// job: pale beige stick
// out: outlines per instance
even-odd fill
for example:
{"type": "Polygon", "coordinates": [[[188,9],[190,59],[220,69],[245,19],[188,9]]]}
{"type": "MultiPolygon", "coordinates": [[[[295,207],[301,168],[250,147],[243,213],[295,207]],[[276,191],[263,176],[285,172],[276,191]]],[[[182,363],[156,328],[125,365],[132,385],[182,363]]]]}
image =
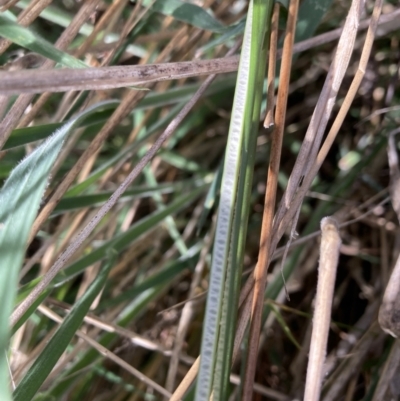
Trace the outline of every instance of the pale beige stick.
{"type": "MultiPolygon", "coordinates": [[[[156,391],[164,396],[169,397],[172,395],[158,384],[144,375],[139,371],[130,365],[122,359],[90,337],[80,330],[76,330],[76,335],[84,340],[88,343],[102,355],[111,360],[120,366],[125,370],[156,391]]],[[[58,323],[62,323],[63,319],[50,309],[44,305],[40,305],[38,308],[41,313],[58,323]]]]}
{"type": "Polygon", "coordinates": [[[400,283],[400,255],[399,255],[392,273],[388,282],[382,302],[379,312],[379,323],[382,329],[387,333],[391,335],[397,339],[400,335],[400,299],[399,295],[400,283]]]}
{"type": "Polygon", "coordinates": [[[390,170],[390,185],[389,187],[391,199],[394,211],[395,211],[399,222],[400,222],[400,175],[399,160],[396,148],[395,139],[395,135],[400,132],[399,128],[390,132],[388,136],[388,150],[387,148],[388,156],[388,162],[390,170]]]}
{"type": "Polygon", "coordinates": [[[200,363],[200,356],[199,356],[192,365],[191,367],[169,400],[170,401],[180,401],[184,396],[188,389],[192,384],[196,378],[199,369],[200,363]]]}
{"type": "Polygon", "coordinates": [[[328,379],[324,385],[323,389],[324,393],[323,401],[337,401],[343,399],[340,395],[344,387],[352,377],[360,371],[360,367],[364,364],[367,357],[371,352],[371,349],[380,349],[383,344],[383,341],[385,337],[384,333],[380,330],[378,323],[374,322],[351,350],[347,357],[342,359],[338,367],[332,375],[328,379]]]}
{"type": "Polygon", "coordinates": [[[324,217],[321,222],[321,235],[320,258],[317,289],[313,322],[313,329],[311,339],[304,400],[311,401],[318,401],[320,397],[321,388],[323,377],[323,366],[325,359],[328,336],[330,324],[332,302],[334,290],[337,266],[339,258],[341,241],[339,234],[337,221],[332,217],[324,217]]]}

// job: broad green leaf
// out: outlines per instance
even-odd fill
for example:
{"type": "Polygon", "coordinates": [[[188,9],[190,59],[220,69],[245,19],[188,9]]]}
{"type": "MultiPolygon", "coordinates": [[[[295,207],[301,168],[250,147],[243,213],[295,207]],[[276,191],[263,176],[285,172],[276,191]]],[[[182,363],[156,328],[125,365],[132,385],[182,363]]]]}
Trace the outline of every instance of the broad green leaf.
{"type": "MultiPolygon", "coordinates": [[[[202,8],[194,4],[179,0],[156,0],[152,6],[152,10],[163,14],[171,16],[178,20],[202,29],[220,33],[226,29],[223,25],[202,8]]],[[[143,3],[146,6],[151,4],[152,0],[144,0],[143,3]]]]}
{"type": "Polygon", "coordinates": [[[6,358],[6,352],[9,334],[9,317],[12,310],[18,279],[18,273],[23,261],[28,236],[39,206],[42,195],[46,186],[49,172],[60,150],[65,137],[75,122],[71,121],[53,135],[42,145],[21,162],[12,172],[0,192],[0,252],[1,256],[0,263],[0,385],[0,400],[11,400],[8,390],[8,383],[6,379],[8,375],[8,370],[6,358]]]}
{"type": "Polygon", "coordinates": [[[68,122],[21,162],[11,173],[0,192],[0,322],[0,399],[6,401],[10,399],[8,392],[8,370],[6,356],[9,334],[9,319],[14,302],[18,280],[18,274],[23,261],[29,233],[41,201],[48,179],[49,173],[61,149],[64,139],[79,121],[99,106],[94,106],[68,122]]]}
{"type": "Polygon", "coordinates": [[[0,36],[1,36],[25,48],[37,53],[58,63],[66,67],[75,68],[85,68],[89,67],[85,63],[66,53],[54,47],[52,44],[29,29],[21,26],[19,24],[0,14],[0,36]]]}
{"type": "Polygon", "coordinates": [[[118,254],[115,252],[101,269],[99,274],[91,284],[86,292],[75,304],[54,335],[28,371],[23,377],[21,381],[13,393],[14,401],[28,401],[32,399],[52,370],[76,333],[93,302],[103,288],[107,278],[108,274],[112,267],[118,254]]]}
{"type": "Polygon", "coordinates": [[[298,42],[310,38],[313,34],[320,23],[322,18],[329,9],[333,0],[322,0],[318,1],[312,0],[304,0],[301,5],[298,15],[298,22],[296,28],[296,32],[295,41],[298,42]]]}

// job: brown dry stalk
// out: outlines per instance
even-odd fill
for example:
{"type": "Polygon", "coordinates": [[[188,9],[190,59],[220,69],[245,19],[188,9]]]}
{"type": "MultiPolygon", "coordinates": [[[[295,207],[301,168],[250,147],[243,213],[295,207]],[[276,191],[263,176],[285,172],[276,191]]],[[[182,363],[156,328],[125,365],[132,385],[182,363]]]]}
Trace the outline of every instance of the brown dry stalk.
{"type": "MultiPolygon", "coordinates": [[[[361,10],[361,4],[362,0],[353,0],[344,26],[342,35],[339,41],[337,50],[331,65],[313,114],[291,175],[283,198],[280,203],[275,221],[275,226],[280,223],[287,210],[292,206],[291,203],[294,196],[299,187],[302,177],[307,176],[311,167],[315,160],[317,154],[341,84],[347,69],[353,51],[361,10]]],[[[292,207],[293,212],[292,219],[299,208],[297,204],[296,207],[292,207]]],[[[286,221],[285,230],[288,223],[286,221]]],[[[303,183],[301,188],[305,187],[303,183]]]]}
{"type": "Polygon", "coordinates": [[[71,90],[100,90],[141,85],[153,82],[178,79],[197,76],[237,71],[238,56],[228,58],[147,65],[123,66],[116,66],[97,68],[75,69],[54,69],[45,71],[37,70],[28,70],[3,72],[0,84],[0,94],[6,95],[22,93],[59,92],[71,90]]]}
{"type": "Polygon", "coordinates": [[[339,258],[341,241],[339,234],[337,221],[332,217],[325,217],[321,222],[321,233],[320,260],[319,266],[317,290],[315,302],[315,309],[313,319],[313,329],[311,339],[305,391],[304,400],[311,401],[315,401],[319,400],[323,376],[323,366],[325,359],[328,336],[330,324],[332,302],[335,284],[336,271],[339,258]]]}
{"type": "Polygon", "coordinates": [[[0,0],[0,11],[2,12],[8,9],[17,3],[20,0],[0,0]]]}
{"type": "Polygon", "coordinates": [[[269,260],[271,256],[270,248],[273,220],[275,208],[277,186],[281,152],[285,122],[288,93],[289,88],[295,31],[299,4],[299,0],[291,0],[288,12],[288,17],[283,50],[282,63],[275,118],[275,128],[272,135],[271,152],[266,189],[260,245],[258,262],[254,274],[254,289],[251,314],[248,355],[244,383],[242,400],[246,401],[250,401],[252,398],[254,378],[257,364],[259,338],[260,334],[264,295],[266,283],[269,260]]]}

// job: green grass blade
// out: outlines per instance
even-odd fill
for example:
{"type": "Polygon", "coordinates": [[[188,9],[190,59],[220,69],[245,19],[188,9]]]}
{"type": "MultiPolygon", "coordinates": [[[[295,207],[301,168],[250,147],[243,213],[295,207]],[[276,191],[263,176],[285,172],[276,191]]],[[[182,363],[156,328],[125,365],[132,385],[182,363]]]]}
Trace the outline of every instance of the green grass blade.
{"type": "MultiPolygon", "coordinates": [[[[204,184],[204,180],[196,179],[198,180],[186,180],[184,181],[157,185],[153,186],[138,186],[131,190],[126,191],[120,198],[126,200],[136,199],[153,196],[155,193],[160,195],[176,193],[185,189],[198,187],[200,185],[204,184]]],[[[112,194],[112,192],[102,192],[100,193],[78,196],[67,197],[62,199],[58,204],[54,210],[54,215],[68,211],[85,208],[98,206],[105,202],[112,194]]]]}
{"type": "MultiPolygon", "coordinates": [[[[55,130],[63,126],[64,123],[52,123],[48,124],[16,129],[15,128],[2,149],[5,150],[10,149],[18,146],[22,146],[39,140],[43,140],[55,132],[55,130]]],[[[85,127],[106,121],[116,109],[120,102],[116,100],[112,100],[99,103],[87,116],[81,119],[76,127],[85,127]]]]}
{"type": "Polygon", "coordinates": [[[0,15],[0,36],[1,36],[25,48],[37,53],[58,63],[66,67],[75,68],[87,68],[87,65],[83,62],[68,54],[54,47],[52,44],[29,29],[21,26],[17,23],[7,18],[3,15],[0,15]]]}
{"type": "Polygon", "coordinates": [[[76,302],[70,312],[40,355],[19,384],[14,392],[14,401],[27,401],[31,400],[52,370],[79,328],[85,316],[93,302],[103,288],[110,270],[113,265],[118,254],[115,252],[102,268],[99,274],[92,283],[85,294],[76,302]]]}
{"type": "Polygon", "coordinates": [[[251,195],[258,129],[265,74],[265,63],[259,63],[260,59],[267,60],[270,19],[273,2],[254,1],[253,25],[251,43],[250,72],[248,84],[249,88],[243,133],[244,140],[240,174],[237,193],[236,208],[232,230],[230,262],[228,266],[224,294],[224,298],[221,319],[221,331],[219,339],[214,379],[214,399],[229,399],[229,380],[232,361],[232,355],[237,316],[238,304],[242,274],[242,269],[251,195]]]}
{"type": "Polygon", "coordinates": [[[296,42],[301,42],[299,41],[305,40],[311,37],[320,23],[322,18],[331,6],[332,0],[323,0],[316,2],[313,0],[304,0],[301,5],[298,15],[298,22],[296,28],[296,34],[295,38],[296,42]]]}
{"type": "Polygon", "coordinates": [[[249,110],[248,97],[250,89],[248,82],[253,72],[250,69],[251,46],[254,2],[252,1],[249,6],[243,42],[231,119],[225,157],[224,168],[221,186],[221,193],[211,268],[209,290],[207,300],[201,348],[201,358],[195,398],[196,401],[207,401],[211,392],[220,326],[220,320],[223,301],[223,291],[228,265],[228,259],[235,205],[243,142],[243,132],[246,122],[245,118],[251,118],[253,114],[249,110]]]}
{"type": "MultiPolygon", "coordinates": [[[[226,29],[223,25],[202,8],[194,4],[179,0],[156,0],[152,6],[152,10],[163,14],[171,16],[178,20],[202,29],[216,32],[220,32],[226,29]]],[[[151,0],[145,0],[143,2],[145,6],[151,4],[151,0]]]]}
{"type": "Polygon", "coordinates": [[[179,197],[164,208],[155,212],[139,221],[128,230],[115,237],[98,248],[89,254],[83,257],[62,271],[58,277],[54,280],[58,284],[80,273],[87,267],[105,257],[109,249],[114,249],[118,252],[122,251],[136,239],[147,232],[152,229],[164,219],[168,216],[177,212],[201,195],[206,188],[203,186],[179,197]]]}
{"type": "Polygon", "coordinates": [[[243,148],[234,219],[232,229],[230,248],[231,248],[224,293],[223,305],[221,317],[221,332],[219,338],[214,377],[213,395],[216,400],[229,399],[231,362],[236,326],[239,297],[248,220],[250,210],[254,163],[255,163],[256,147],[265,75],[266,63],[260,63],[259,60],[266,60],[269,43],[269,35],[270,23],[273,1],[254,1],[254,8],[251,41],[250,60],[250,71],[248,84],[249,88],[248,97],[246,101],[247,107],[244,118],[243,137],[243,148]]]}

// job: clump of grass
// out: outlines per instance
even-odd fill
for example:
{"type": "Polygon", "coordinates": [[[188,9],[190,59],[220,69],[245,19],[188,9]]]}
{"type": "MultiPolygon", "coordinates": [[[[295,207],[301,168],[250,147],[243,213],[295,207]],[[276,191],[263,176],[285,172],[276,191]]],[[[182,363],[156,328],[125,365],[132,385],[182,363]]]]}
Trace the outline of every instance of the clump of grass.
{"type": "MultiPolygon", "coordinates": [[[[233,400],[303,398],[312,326],[320,323],[312,319],[319,252],[319,223],[324,216],[335,215],[342,241],[333,298],[329,335],[322,373],[322,394],[315,376],[315,399],[384,399],[395,396],[393,383],[398,357],[397,345],[377,325],[377,313],[397,255],[398,230],[397,205],[396,132],[399,120],[398,99],[399,8],[396,2],[354,2],[350,5],[329,1],[299,3],[205,1],[195,2],[172,0],[57,2],[1,1],[0,54],[3,69],[0,79],[0,132],[1,160],[0,275],[1,279],[0,328],[0,399],[5,400],[55,399],[120,400],[164,399],[233,400]],[[390,136],[389,161],[385,148],[390,136]],[[47,146],[59,137],[58,145],[47,146]]],[[[394,310],[385,300],[379,321],[393,333],[389,312],[394,310]]]]}

